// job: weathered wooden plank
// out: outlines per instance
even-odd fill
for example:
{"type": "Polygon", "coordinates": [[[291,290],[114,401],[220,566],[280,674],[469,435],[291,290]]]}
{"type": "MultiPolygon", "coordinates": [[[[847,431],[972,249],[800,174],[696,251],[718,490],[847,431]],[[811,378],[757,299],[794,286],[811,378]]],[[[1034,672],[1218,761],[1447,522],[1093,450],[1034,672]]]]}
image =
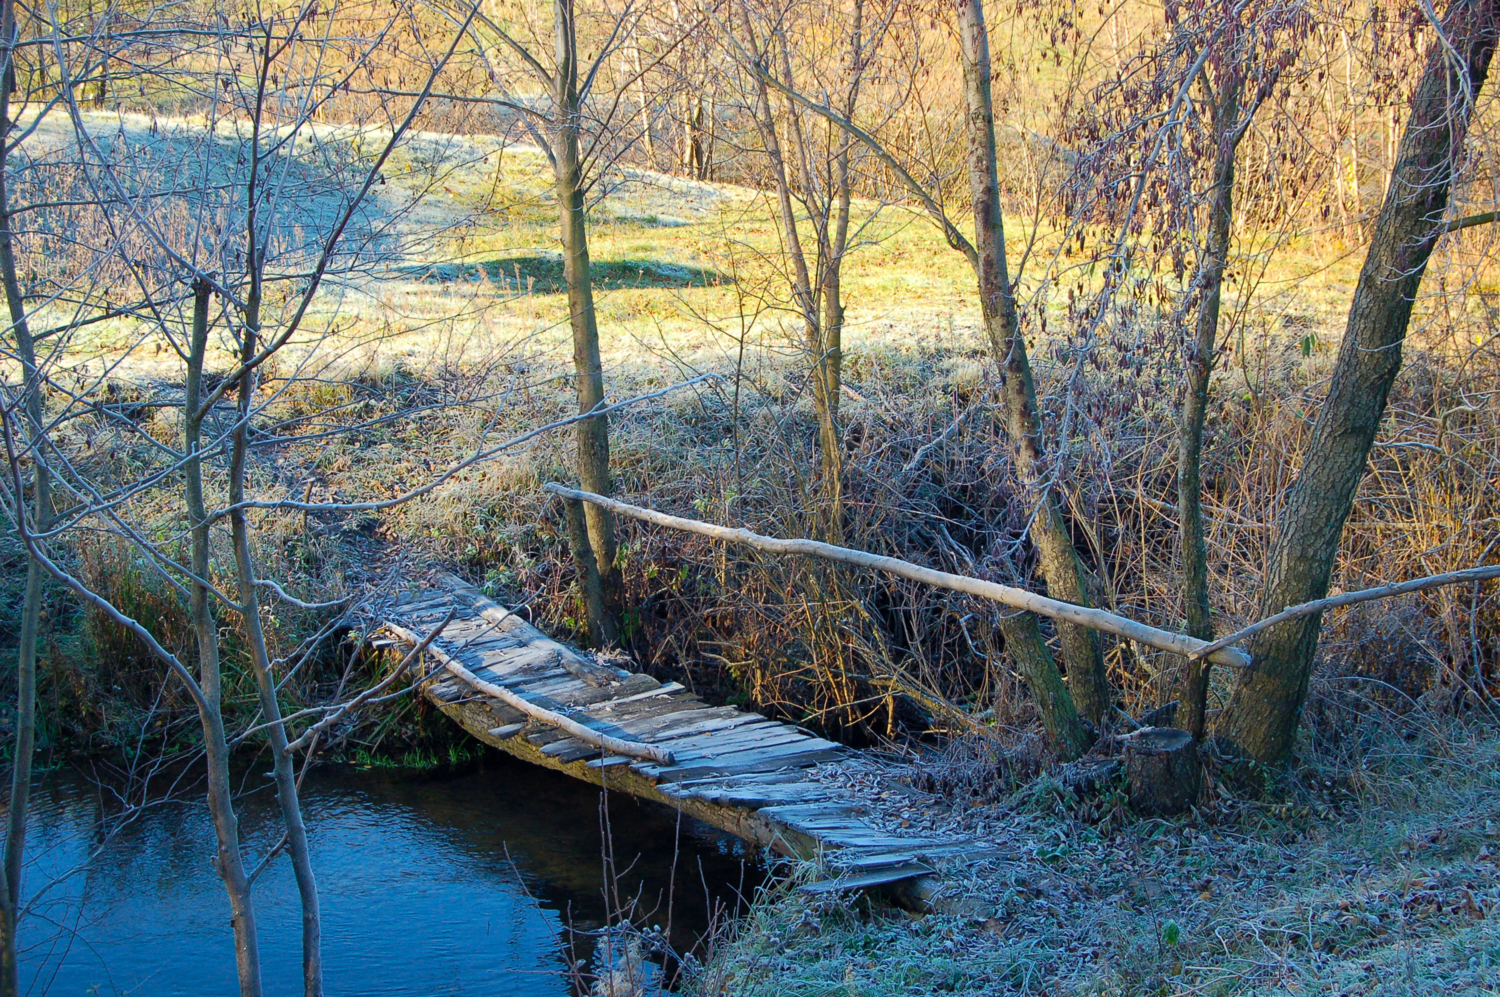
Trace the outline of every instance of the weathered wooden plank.
{"type": "MultiPolygon", "coordinates": [[[[816,800],[829,798],[831,791],[826,786],[810,784],[794,784],[783,788],[785,792],[774,792],[770,790],[738,789],[703,791],[689,791],[681,794],[683,798],[693,797],[722,806],[730,806],[759,811],[768,806],[784,803],[790,800],[816,800]]],[[[675,788],[677,784],[665,783],[661,787],[666,790],[675,788]]]]}
{"type": "Polygon", "coordinates": [[[644,739],[661,739],[673,732],[683,735],[714,729],[729,729],[736,726],[765,722],[765,718],[752,714],[745,714],[731,708],[699,707],[690,707],[674,711],[661,713],[648,718],[633,716],[611,718],[612,722],[644,739]]]}
{"type": "Polygon", "coordinates": [[[404,615],[436,609],[440,607],[444,612],[453,605],[452,598],[445,594],[421,596],[415,599],[397,602],[392,608],[393,613],[404,615]]]}
{"type": "Polygon", "coordinates": [[[663,684],[649,676],[637,674],[621,681],[621,695],[598,701],[600,709],[617,707],[640,700],[686,691],[684,686],[674,681],[663,684]],[[625,686],[637,684],[638,680],[645,680],[640,688],[626,690],[625,686]]]}
{"type": "Polygon", "coordinates": [[[902,837],[864,825],[860,827],[846,828],[825,828],[818,831],[817,837],[829,845],[844,849],[883,849],[887,850],[904,849],[914,850],[924,854],[928,848],[938,848],[947,843],[938,840],[902,837]]]}
{"type": "Polygon", "coordinates": [[[476,613],[483,619],[513,636],[523,640],[531,649],[543,649],[557,653],[560,663],[585,682],[595,685],[607,685],[625,676],[628,672],[591,659],[551,638],[509,610],[492,601],[477,590],[451,575],[438,579],[443,588],[447,589],[454,601],[476,613]]]}
{"type": "Polygon", "coordinates": [[[785,772],[769,771],[741,774],[726,773],[683,781],[685,787],[714,785],[726,789],[735,788],[763,788],[785,784],[800,784],[808,781],[806,771],[792,770],[785,772]]]}
{"type": "Polygon", "coordinates": [[[540,747],[566,740],[576,740],[568,732],[552,727],[544,727],[527,734],[527,740],[532,744],[540,747]]]}
{"type": "Polygon", "coordinates": [[[901,847],[847,847],[832,849],[825,854],[830,867],[857,869],[875,866],[895,864],[910,860],[931,861],[948,858],[976,860],[997,854],[995,850],[966,839],[935,844],[922,845],[903,838],[895,838],[892,843],[901,847]]]}
{"type": "Polygon", "coordinates": [[[506,688],[517,689],[524,687],[534,687],[537,682],[549,681],[565,678],[571,681],[577,681],[563,668],[551,668],[544,671],[517,673],[498,672],[492,668],[470,668],[478,678],[506,688]]]}
{"type": "Polygon", "coordinates": [[[621,679],[617,682],[597,689],[586,696],[587,705],[610,702],[618,703],[648,696],[662,694],[663,690],[662,684],[653,677],[642,674],[631,674],[621,679]]]}
{"type": "Polygon", "coordinates": [[[597,758],[603,755],[602,750],[595,746],[587,744],[574,738],[570,738],[541,747],[542,753],[565,763],[569,763],[590,758],[597,758]]]}
{"type": "Polygon", "coordinates": [[[786,820],[802,820],[833,816],[862,816],[865,812],[864,806],[857,801],[844,797],[838,805],[822,804],[799,804],[776,807],[769,811],[769,815],[786,820]]]}
{"type": "Polygon", "coordinates": [[[761,748],[768,748],[814,740],[799,732],[786,728],[774,729],[752,728],[748,734],[741,734],[737,731],[718,737],[712,734],[694,737],[689,745],[680,740],[664,741],[660,739],[652,739],[652,743],[669,744],[679,765],[691,762],[711,760],[761,748]]]}
{"type": "MultiPolygon", "coordinates": [[[[673,760],[669,751],[636,742],[631,742],[599,734],[553,707],[540,705],[547,697],[537,696],[529,699],[519,694],[484,681],[450,658],[443,661],[447,670],[486,695],[495,697],[553,726],[564,728],[584,740],[591,740],[618,753],[652,760],[659,764],[670,764],[673,760]]],[[[405,636],[414,643],[419,639],[408,631],[405,636]]],[[[443,651],[434,649],[434,653],[443,660],[443,651]]],[[[394,624],[387,623],[391,628],[403,632],[394,624]]]]}
{"type": "Polygon", "coordinates": [[[561,704],[570,704],[571,695],[593,688],[570,674],[561,677],[545,678],[533,678],[518,682],[510,686],[518,692],[528,696],[537,695],[546,696],[561,704]]]}
{"type": "Polygon", "coordinates": [[[904,864],[894,865],[855,874],[842,875],[805,884],[798,888],[801,892],[817,894],[865,889],[916,877],[933,874],[936,870],[932,867],[923,863],[913,861],[904,864]]]}
{"type": "Polygon", "coordinates": [[[701,713],[694,717],[687,717],[669,726],[663,726],[653,734],[653,740],[660,742],[673,741],[686,748],[701,742],[705,744],[716,738],[720,743],[731,738],[763,736],[775,731],[784,731],[796,733],[793,729],[754,714],[736,714],[726,717],[708,717],[701,713]]]}
{"type": "Polygon", "coordinates": [[[841,748],[837,750],[817,749],[786,756],[753,756],[745,761],[731,762],[727,760],[717,760],[713,763],[677,768],[651,770],[644,774],[660,782],[672,782],[723,774],[742,774],[774,771],[786,768],[804,768],[813,765],[845,758],[847,753],[841,748]]]}
{"type": "Polygon", "coordinates": [[[497,727],[531,720],[527,715],[500,701],[486,697],[481,704],[490,714],[494,722],[492,726],[497,727]]]}
{"type": "Polygon", "coordinates": [[[501,632],[487,634],[466,639],[464,643],[467,650],[479,653],[501,653],[516,650],[526,646],[525,641],[501,632]]]}
{"type": "Polygon", "coordinates": [[[693,710],[697,711],[718,709],[732,713],[739,712],[729,708],[717,708],[709,706],[690,694],[679,693],[664,697],[637,700],[617,709],[610,709],[607,704],[601,704],[590,712],[609,717],[612,721],[618,723],[635,722],[639,723],[668,714],[693,710]]]}
{"type": "Polygon", "coordinates": [[[808,830],[844,827],[849,825],[851,821],[863,821],[864,810],[841,795],[821,802],[812,804],[778,805],[763,808],[767,817],[808,830]]]}
{"type": "Polygon", "coordinates": [[[912,862],[918,861],[917,851],[897,851],[845,848],[827,853],[828,865],[834,869],[856,873],[863,869],[871,869],[886,868],[912,862]]]}

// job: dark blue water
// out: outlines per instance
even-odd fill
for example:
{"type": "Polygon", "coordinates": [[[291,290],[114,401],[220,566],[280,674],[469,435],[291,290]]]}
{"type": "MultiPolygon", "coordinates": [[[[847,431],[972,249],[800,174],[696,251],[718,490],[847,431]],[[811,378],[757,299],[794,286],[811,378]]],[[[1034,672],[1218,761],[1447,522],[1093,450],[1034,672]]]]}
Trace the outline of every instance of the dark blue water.
{"type": "MultiPolygon", "coordinates": [[[[587,954],[589,940],[568,930],[600,928],[619,902],[636,901],[635,922],[669,927],[675,947],[688,947],[709,925],[714,909],[731,908],[759,881],[753,862],[732,840],[662,808],[611,795],[607,810],[616,876],[606,876],[600,793],[591,787],[497,755],[480,770],[453,776],[328,767],[308,774],[304,800],[323,912],[325,974],[329,995],[496,995],[538,997],[574,993],[567,953],[587,954]]],[[[211,865],[214,833],[198,790],[155,802],[124,827],[113,827],[118,810],[97,785],[76,775],[52,774],[38,793],[24,890],[30,896],[56,878],[22,923],[22,992],[61,995],[225,995],[237,993],[227,899],[211,865]]],[[[256,882],[255,897],[266,994],[300,994],[300,909],[290,866],[283,857],[256,882]]],[[[247,853],[258,856],[281,835],[273,796],[261,789],[241,798],[240,817],[247,853]]]]}

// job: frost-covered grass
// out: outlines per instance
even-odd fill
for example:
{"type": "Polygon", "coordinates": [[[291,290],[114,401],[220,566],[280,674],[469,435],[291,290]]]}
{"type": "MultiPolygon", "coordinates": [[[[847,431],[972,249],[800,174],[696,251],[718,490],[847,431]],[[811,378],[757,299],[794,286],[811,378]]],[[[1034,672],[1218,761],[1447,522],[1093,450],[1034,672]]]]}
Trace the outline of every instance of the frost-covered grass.
{"type": "Polygon", "coordinates": [[[999,855],[955,876],[943,913],[918,916],[863,899],[830,900],[798,894],[791,883],[768,892],[721,943],[698,983],[699,993],[732,995],[827,994],[1201,994],[1224,995],[1352,994],[1494,994],[1500,986],[1500,745],[1489,722],[1470,725],[1413,716],[1384,735],[1409,750],[1356,772],[1332,772],[1307,755],[1276,803],[1251,804],[1215,793],[1204,811],[1179,820],[1141,819],[1095,800],[1085,807],[1044,776],[984,803],[877,791],[904,778],[899,770],[873,775],[864,799],[893,801],[888,817],[968,832],[999,855]]]}

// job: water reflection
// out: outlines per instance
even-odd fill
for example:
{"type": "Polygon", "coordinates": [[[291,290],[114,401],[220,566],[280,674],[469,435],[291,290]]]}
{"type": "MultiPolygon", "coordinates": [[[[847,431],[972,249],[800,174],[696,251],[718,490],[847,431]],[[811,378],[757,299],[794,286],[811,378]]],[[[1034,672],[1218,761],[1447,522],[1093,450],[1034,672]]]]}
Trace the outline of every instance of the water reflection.
{"type": "MultiPolygon", "coordinates": [[[[325,972],[330,995],[564,995],[572,992],[560,936],[565,926],[596,928],[606,917],[600,799],[596,789],[496,755],[480,771],[440,776],[327,767],[309,774],[303,794],[322,897],[325,972]]],[[[23,989],[32,994],[226,995],[236,991],[227,901],[211,865],[214,837],[205,807],[195,792],[190,799],[156,805],[106,841],[87,869],[50,890],[23,924],[23,989]]],[[[637,897],[650,922],[671,923],[674,945],[687,946],[707,926],[713,905],[733,905],[759,881],[752,860],[730,839],[661,808],[612,795],[608,815],[621,895],[637,897]]],[[[94,787],[80,778],[53,775],[38,795],[25,888],[29,894],[100,847],[102,803],[94,787]]],[[[255,892],[266,992],[271,995],[300,993],[300,911],[291,870],[283,859],[258,879],[255,892]]],[[[279,835],[274,798],[263,788],[242,800],[240,814],[247,851],[260,855],[279,835]]]]}

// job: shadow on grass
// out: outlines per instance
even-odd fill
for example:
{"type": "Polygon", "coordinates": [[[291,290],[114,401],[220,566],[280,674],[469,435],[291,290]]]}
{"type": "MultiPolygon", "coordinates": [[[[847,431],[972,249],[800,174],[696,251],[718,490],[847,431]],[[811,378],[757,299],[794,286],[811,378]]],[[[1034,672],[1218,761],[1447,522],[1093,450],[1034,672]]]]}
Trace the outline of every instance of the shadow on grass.
{"type": "MultiPolygon", "coordinates": [[[[556,255],[531,255],[405,267],[400,272],[406,277],[429,283],[475,282],[485,280],[511,291],[544,294],[564,293],[566,289],[561,258],[556,255]]],[[[709,269],[647,260],[595,261],[590,264],[595,289],[676,288],[720,286],[730,279],[709,269]]]]}

